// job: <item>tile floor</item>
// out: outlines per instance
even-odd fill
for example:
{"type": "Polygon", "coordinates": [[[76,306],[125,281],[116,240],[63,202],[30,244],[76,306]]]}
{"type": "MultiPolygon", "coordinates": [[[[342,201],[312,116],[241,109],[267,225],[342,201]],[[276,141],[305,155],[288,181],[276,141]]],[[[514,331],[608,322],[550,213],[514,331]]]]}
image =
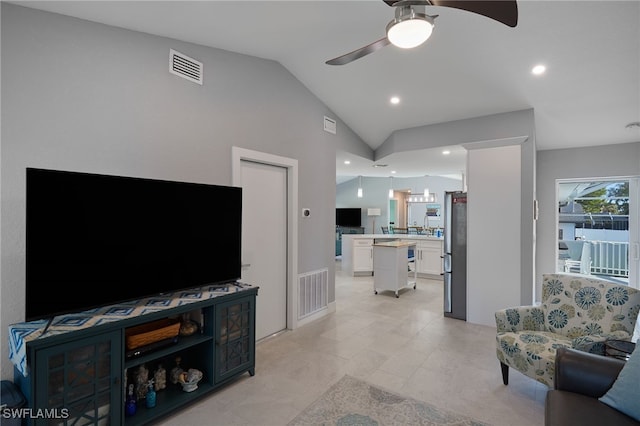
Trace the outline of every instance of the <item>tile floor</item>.
{"type": "Polygon", "coordinates": [[[372,293],[372,277],[348,277],[336,262],[336,312],[298,329],[281,333],[258,343],[256,351],[256,373],[253,378],[247,374],[204,399],[162,422],[164,426],[237,425],[284,426],[344,375],[349,374],[389,390],[498,426],[535,426],[544,424],[544,399],[548,388],[512,370],[508,387],[502,384],[500,369],[495,353],[495,329],[443,317],[442,282],[435,280],[419,279],[417,289],[404,289],[398,298],[391,292],[372,293]]]}

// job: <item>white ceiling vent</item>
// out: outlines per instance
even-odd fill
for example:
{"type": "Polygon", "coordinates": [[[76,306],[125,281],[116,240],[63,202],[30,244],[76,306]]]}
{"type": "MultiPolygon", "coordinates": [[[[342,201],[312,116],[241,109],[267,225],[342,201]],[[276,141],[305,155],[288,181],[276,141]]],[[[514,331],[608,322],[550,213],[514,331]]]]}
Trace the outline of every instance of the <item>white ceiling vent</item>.
{"type": "Polygon", "coordinates": [[[200,62],[183,54],[172,49],[170,49],[170,60],[169,69],[170,73],[174,74],[195,83],[202,85],[203,83],[203,63],[200,62]]]}

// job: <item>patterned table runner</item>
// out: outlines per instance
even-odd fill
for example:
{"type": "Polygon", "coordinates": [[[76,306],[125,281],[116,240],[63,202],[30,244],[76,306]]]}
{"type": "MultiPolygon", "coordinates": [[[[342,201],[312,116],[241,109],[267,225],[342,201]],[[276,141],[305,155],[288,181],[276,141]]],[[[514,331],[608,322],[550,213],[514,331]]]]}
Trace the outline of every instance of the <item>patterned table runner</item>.
{"type": "Polygon", "coordinates": [[[205,286],[161,295],[97,308],[78,313],[56,316],[44,336],[42,334],[48,321],[47,319],[13,324],[9,326],[9,357],[11,361],[24,376],[28,376],[28,368],[26,356],[26,343],[40,338],[44,339],[48,337],[112,322],[173,308],[179,306],[243,291],[253,288],[250,284],[236,283],[223,286],[205,286]]]}

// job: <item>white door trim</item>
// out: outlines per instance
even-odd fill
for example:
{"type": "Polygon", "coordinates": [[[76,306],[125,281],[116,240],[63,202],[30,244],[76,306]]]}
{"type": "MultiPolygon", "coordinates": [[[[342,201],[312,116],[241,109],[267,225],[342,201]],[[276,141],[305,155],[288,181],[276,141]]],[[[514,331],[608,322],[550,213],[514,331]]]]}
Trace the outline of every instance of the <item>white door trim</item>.
{"type": "Polygon", "coordinates": [[[241,161],[248,161],[287,168],[287,211],[288,217],[287,226],[287,329],[294,329],[298,327],[297,310],[298,291],[297,287],[298,265],[298,160],[266,153],[233,146],[232,151],[232,186],[241,187],[241,161]]]}

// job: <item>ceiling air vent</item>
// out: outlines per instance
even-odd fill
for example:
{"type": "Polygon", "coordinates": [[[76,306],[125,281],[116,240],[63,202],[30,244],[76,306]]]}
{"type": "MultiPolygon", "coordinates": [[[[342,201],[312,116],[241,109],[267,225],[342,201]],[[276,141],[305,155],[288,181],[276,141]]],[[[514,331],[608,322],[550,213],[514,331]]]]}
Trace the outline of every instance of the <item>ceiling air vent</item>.
{"type": "Polygon", "coordinates": [[[203,64],[198,61],[172,49],[170,49],[170,67],[169,69],[170,73],[174,74],[195,83],[202,85],[203,83],[203,64]]]}

